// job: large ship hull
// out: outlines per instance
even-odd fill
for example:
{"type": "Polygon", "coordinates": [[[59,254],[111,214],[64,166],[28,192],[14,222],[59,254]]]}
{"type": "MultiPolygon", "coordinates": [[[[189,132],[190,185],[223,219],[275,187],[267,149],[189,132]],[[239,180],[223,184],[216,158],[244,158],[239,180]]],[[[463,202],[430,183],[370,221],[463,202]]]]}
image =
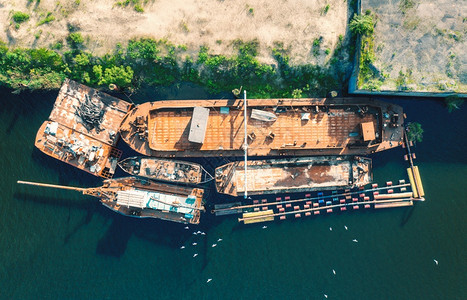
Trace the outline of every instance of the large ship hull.
{"type": "MultiPolygon", "coordinates": [[[[372,99],[341,98],[337,99],[248,99],[247,123],[248,156],[277,156],[352,155],[364,155],[396,147],[402,143],[403,112],[401,107],[372,99]]],[[[243,100],[200,100],[160,101],[141,104],[130,111],[123,121],[120,129],[121,137],[132,148],[143,155],[161,157],[183,157],[242,156],[244,152],[243,147],[245,134],[244,129],[243,100]]]]}
{"type": "Polygon", "coordinates": [[[322,190],[352,188],[366,185],[372,181],[372,168],[371,159],[359,157],[352,157],[340,156],[336,157],[322,156],[316,157],[307,157],[248,161],[247,168],[247,175],[245,179],[244,161],[239,161],[230,163],[217,168],[215,174],[216,184],[216,188],[219,193],[235,196],[241,196],[245,195],[245,180],[247,189],[248,195],[268,194],[292,192],[302,192],[322,190]]]}

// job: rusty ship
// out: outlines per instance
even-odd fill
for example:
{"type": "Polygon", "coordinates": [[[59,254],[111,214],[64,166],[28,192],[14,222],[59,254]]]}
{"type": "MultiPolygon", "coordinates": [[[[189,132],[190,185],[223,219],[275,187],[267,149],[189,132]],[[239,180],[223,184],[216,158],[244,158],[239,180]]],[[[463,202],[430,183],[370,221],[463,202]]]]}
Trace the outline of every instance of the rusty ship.
{"type": "Polygon", "coordinates": [[[248,195],[269,194],[278,193],[311,191],[335,189],[345,189],[363,186],[372,182],[372,162],[370,158],[340,156],[336,157],[320,156],[314,157],[307,157],[280,159],[258,160],[249,160],[247,163],[247,176],[245,179],[245,174],[244,161],[240,161],[232,162],[216,168],[215,175],[215,180],[216,188],[219,193],[235,196],[243,196],[245,193],[245,180],[248,195]]]}
{"type": "Polygon", "coordinates": [[[344,98],[322,99],[312,99],[249,99],[246,106],[243,99],[160,101],[144,103],[133,108],[124,119],[120,128],[121,137],[130,147],[143,155],[161,157],[198,157],[221,156],[242,156],[245,148],[244,137],[247,136],[248,156],[277,156],[352,155],[364,155],[396,147],[402,143],[404,118],[402,107],[369,98],[344,98]],[[247,120],[246,135],[243,130],[245,118],[247,120]],[[244,117],[244,104],[246,109],[246,117],[244,117]]]}
{"type": "Polygon", "coordinates": [[[106,179],[101,187],[89,188],[82,188],[40,183],[21,181],[17,183],[52,188],[65,189],[79,191],[86,195],[90,195],[99,198],[101,203],[112,210],[126,216],[141,218],[153,218],[187,224],[199,224],[201,211],[204,211],[203,200],[204,189],[189,187],[183,187],[162,183],[158,183],[135,177],[126,177],[115,179],[106,179]]]}
{"type": "Polygon", "coordinates": [[[198,164],[190,162],[166,159],[162,159],[151,157],[137,156],[127,158],[119,162],[118,165],[126,172],[131,175],[143,177],[155,180],[168,181],[168,182],[181,183],[198,184],[202,182],[203,178],[203,168],[198,164]]]}
{"type": "Polygon", "coordinates": [[[122,151],[114,147],[118,141],[120,124],[128,112],[132,108],[132,104],[67,79],[62,85],[49,118],[42,124],[37,133],[35,141],[35,146],[44,153],[96,176],[111,178],[114,174],[122,151]]]}

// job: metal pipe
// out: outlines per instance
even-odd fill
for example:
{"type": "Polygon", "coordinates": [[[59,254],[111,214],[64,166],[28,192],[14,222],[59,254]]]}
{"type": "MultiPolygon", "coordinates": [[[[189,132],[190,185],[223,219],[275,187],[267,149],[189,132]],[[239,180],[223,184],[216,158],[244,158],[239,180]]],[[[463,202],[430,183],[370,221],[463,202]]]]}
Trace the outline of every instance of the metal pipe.
{"type": "Polygon", "coordinates": [[[87,189],[83,188],[73,187],[69,186],[65,186],[49,184],[32,182],[22,181],[17,181],[18,184],[21,184],[30,185],[44,187],[60,189],[64,189],[78,191],[83,192],[87,189]]]}
{"type": "Polygon", "coordinates": [[[247,114],[247,105],[246,90],[244,90],[244,135],[245,133],[244,140],[244,174],[245,172],[244,181],[244,188],[245,192],[244,195],[244,199],[247,199],[248,195],[247,186],[247,158],[248,148],[247,129],[247,121],[248,123],[247,114]]]}

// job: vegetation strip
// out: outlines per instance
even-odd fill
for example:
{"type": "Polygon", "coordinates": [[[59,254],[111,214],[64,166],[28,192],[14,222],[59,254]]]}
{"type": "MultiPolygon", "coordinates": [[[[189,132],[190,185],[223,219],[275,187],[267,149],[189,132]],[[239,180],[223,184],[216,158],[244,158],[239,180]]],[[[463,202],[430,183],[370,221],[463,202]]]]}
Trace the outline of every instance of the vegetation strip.
{"type": "Polygon", "coordinates": [[[259,42],[255,40],[247,42],[236,40],[233,45],[238,54],[232,56],[216,55],[209,53],[208,47],[202,47],[196,55],[187,55],[187,46],[177,46],[165,40],[143,39],[129,41],[126,48],[119,44],[113,52],[98,57],[84,49],[84,39],[79,32],[71,32],[66,39],[67,48],[63,43],[56,43],[50,48],[27,49],[21,48],[11,49],[4,43],[0,43],[0,85],[16,90],[57,89],[66,77],[90,86],[107,88],[116,86],[120,89],[134,90],[143,85],[156,86],[166,86],[182,82],[192,82],[206,88],[213,93],[244,88],[249,90],[251,97],[261,98],[278,97],[296,97],[324,96],[329,92],[337,89],[344,83],[335,74],[343,58],[341,45],[336,49],[334,56],[326,67],[311,64],[293,65],[289,62],[288,51],[279,44],[271,51],[276,63],[272,64],[261,63],[257,59],[259,42]],[[62,51],[63,47],[70,50],[62,51]]]}

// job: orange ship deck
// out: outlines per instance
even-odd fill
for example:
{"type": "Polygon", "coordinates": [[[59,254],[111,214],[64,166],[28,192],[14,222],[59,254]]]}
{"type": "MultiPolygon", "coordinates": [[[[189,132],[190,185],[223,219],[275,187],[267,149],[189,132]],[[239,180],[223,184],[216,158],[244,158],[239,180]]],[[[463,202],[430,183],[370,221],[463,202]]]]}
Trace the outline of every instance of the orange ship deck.
{"type": "MultiPolygon", "coordinates": [[[[292,111],[278,115],[277,121],[271,122],[261,121],[248,118],[247,132],[251,137],[249,141],[249,151],[258,153],[267,152],[271,149],[280,149],[298,147],[306,149],[333,148],[343,148],[346,143],[353,143],[360,139],[359,126],[362,122],[371,122],[376,123],[375,115],[366,115],[362,118],[352,112],[339,108],[332,108],[327,112],[320,112],[313,115],[313,119],[306,121],[301,121],[301,113],[306,111],[292,111]],[[348,137],[351,132],[357,133],[354,137],[348,137]],[[274,138],[267,137],[272,133],[274,138]]],[[[195,149],[200,151],[211,150],[241,150],[244,140],[243,113],[241,109],[231,109],[228,115],[224,115],[215,109],[210,112],[204,142],[199,146],[189,141],[186,132],[191,122],[193,109],[184,109],[180,111],[166,110],[156,110],[151,112],[149,120],[150,146],[153,150],[162,151],[195,149]]],[[[251,115],[251,109],[248,109],[248,115],[251,115]]]]}
{"type": "MultiPolygon", "coordinates": [[[[387,104],[383,102],[367,99],[250,99],[248,103],[248,154],[260,156],[274,155],[361,154],[371,153],[398,146],[403,137],[401,127],[403,123],[402,110],[399,106],[387,104]],[[252,108],[273,113],[278,117],[275,121],[262,121],[251,118],[252,108]],[[396,114],[400,116],[393,127],[388,125],[390,117],[396,114]],[[373,125],[374,136],[368,141],[373,125]],[[383,115],[389,115],[386,120],[383,115]]],[[[162,101],[142,104],[132,110],[122,123],[121,130],[122,138],[135,150],[145,155],[174,157],[231,155],[238,156],[243,154],[244,129],[243,100],[185,100],[183,101],[162,101]],[[193,117],[193,109],[197,106],[208,108],[209,112],[203,143],[194,143],[189,141],[190,128],[193,117]]]]}

